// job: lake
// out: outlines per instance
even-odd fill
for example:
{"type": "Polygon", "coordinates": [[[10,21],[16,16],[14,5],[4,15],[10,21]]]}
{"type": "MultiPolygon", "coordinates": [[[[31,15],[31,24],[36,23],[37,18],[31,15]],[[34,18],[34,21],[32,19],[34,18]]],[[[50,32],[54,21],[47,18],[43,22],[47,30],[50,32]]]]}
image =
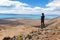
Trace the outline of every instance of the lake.
{"type": "MultiPolygon", "coordinates": [[[[41,17],[41,15],[39,14],[0,14],[0,19],[11,18],[19,18],[30,19],[40,19],[41,17]]],[[[45,19],[52,19],[58,16],[54,15],[45,15],[45,19]]]]}

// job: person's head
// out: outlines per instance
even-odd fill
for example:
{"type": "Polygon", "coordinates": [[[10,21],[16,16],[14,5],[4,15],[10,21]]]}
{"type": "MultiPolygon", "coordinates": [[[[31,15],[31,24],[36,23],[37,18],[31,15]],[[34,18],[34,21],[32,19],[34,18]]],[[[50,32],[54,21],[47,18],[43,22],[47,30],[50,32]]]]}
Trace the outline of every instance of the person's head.
{"type": "Polygon", "coordinates": [[[44,15],[44,13],[41,14],[44,15]]]}

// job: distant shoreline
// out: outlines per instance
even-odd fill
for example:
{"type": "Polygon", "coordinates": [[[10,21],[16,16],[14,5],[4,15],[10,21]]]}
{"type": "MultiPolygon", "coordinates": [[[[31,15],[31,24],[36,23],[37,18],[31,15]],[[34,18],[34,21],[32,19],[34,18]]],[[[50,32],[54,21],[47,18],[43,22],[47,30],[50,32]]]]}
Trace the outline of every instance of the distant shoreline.
{"type": "MultiPolygon", "coordinates": [[[[21,19],[32,20],[42,20],[40,19],[29,18],[0,18],[1,19],[21,19]]],[[[60,17],[54,17],[56,18],[52,18],[50,19],[60,18],[60,17]]],[[[49,19],[44,19],[47,20],[51,20],[49,19]]]]}
{"type": "MultiPolygon", "coordinates": [[[[40,20],[41,19],[41,15],[37,14],[38,15],[34,14],[18,14],[20,15],[16,14],[0,14],[0,19],[18,19],[16,18],[25,19],[36,19],[40,20]]],[[[56,15],[45,15],[45,19],[52,19],[58,16],[56,15]]]]}

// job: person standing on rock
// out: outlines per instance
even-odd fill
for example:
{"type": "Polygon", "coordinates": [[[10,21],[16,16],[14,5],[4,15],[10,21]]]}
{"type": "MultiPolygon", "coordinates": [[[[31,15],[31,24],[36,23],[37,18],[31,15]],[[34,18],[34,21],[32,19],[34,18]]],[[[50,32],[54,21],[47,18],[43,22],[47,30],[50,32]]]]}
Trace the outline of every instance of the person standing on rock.
{"type": "Polygon", "coordinates": [[[41,20],[41,27],[42,29],[46,27],[45,26],[44,21],[45,17],[44,13],[42,13],[41,20]]]}

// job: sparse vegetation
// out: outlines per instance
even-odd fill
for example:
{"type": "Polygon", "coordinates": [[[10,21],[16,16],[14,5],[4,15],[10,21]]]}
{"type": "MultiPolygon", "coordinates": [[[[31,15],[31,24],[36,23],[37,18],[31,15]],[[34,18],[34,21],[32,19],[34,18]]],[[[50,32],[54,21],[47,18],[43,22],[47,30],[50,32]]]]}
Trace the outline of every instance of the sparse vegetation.
{"type": "MultiPolygon", "coordinates": [[[[8,28],[10,28],[10,26],[9,27],[7,26],[8,31],[7,30],[6,31],[4,30],[2,31],[2,33],[0,33],[0,34],[2,34],[2,35],[0,35],[0,36],[6,36],[6,35],[9,35],[10,38],[11,38],[11,40],[14,40],[15,37],[15,40],[60,40],[60,19],[56,19],[57,21],[55,21],[55,19],[53,21],[51,20],[50,22],[49,21],[46,23],[47,26],[46,26],[46,28],[43,28],[43,29],[40,28],[40,22],[39,22],[40,20],[39,21],[30,21],[28,22],[26,21],[26,22],[24,22],[24,25],[18,25],[18,26],[14,27],[11,25],[11,27],[13,27],[14,28],[8,29],[8,28]],[[5,33],[5,34],[2,34],[2,33],[5,33]],[[10,37],[10,36],[13,36],[13,37],[10,37]],[[22,36],[21,34],[23,34],[22,36]],[[52,21],[52,22],[51,21],[52,21]],[[28,25],[27,25],[28,24],[28,25]],[[38,25],[39,25],[39,26],[38,25]],[[6,34],[6,35],[5,34],[6,34]]],[[[5,28],[6,26],[1,26],[0,30],[2,28],[2,29],[5,28]]],[[[24,21],[25,21],[25,20],[24,21]]],[[[3,39],[4,39],[4,38],[3,39]]]]}

